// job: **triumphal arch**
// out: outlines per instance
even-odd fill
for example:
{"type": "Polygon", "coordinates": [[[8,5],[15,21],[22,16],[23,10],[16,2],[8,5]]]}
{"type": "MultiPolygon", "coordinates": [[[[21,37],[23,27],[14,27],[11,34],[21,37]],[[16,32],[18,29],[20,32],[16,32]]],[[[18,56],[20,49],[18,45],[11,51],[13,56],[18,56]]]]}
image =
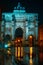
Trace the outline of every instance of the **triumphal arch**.
{"type": "MultiPolygon", "coordinates": [[[[38,14],[37,13],[28,13],[26,12],[25,7],[22,7],[20,3],[18,3],[18,5],[16,7],[15,6],[13,11],[9,13],[9,12],[4,12],[2,13],[2,24],[1,24],[1,31],[4,35],[7,35],[7,34],[10,35],[12,37],[12,40],[19,37],[22,37],[23,40],[25,40],[24,45],[25,46],[25,43],[28,43],[29,44],[30,43],[30,46],[31,46],[31,42],[33,42],[33,43],[37,43],[37,40],[38,40],[38,14]],[[31,39],[33,37],[34,40],[31,40],[31,39]],[[30,41],[29,43],[28,41],[30,41]],[[30,39],[28,40],[28,39],[30,39]],[[30,36],[30,37],[29,37],[30,36]],[[27,42],[26,41],[27,41],[27,42]],[[34,41],[34,42],[33,41],[34,41]]],[[[16,51],[15,51],[15,56],[18,57],[20,56],[20,57],[23,56],[23,53],[25,53],[26,52],[27,54],[29,53],[29,48],[32,49],[32,47],[31,48],[30,47],[24,47],[21,45],[21,46],[15,47],[15,49],[16,51]],[[23,49],[25,50],[23,51],[23,49]],[[21,53],[19,54],[19,53],[21,53]]],[[[27,55],[25,59],[27,58],[27,55]]],[[[19,39],[18,42],[19,42],[19,39]]],[[[20,42],[21,43],[21,42],[20,42]]],[[[37,54],[36,54],[37,55],[37,54]]],[[[24,55],[25,56],[25,55],[24,55]]],[[[19,59],[20,59],[20,58],[19,59]]]]}

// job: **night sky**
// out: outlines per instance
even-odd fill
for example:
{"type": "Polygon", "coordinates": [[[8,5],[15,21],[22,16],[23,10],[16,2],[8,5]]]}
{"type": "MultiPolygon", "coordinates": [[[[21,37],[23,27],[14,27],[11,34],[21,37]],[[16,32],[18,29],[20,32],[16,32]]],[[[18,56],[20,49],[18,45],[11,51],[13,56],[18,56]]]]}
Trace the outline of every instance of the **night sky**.
{"type": "Polygon", "coordinates": [[[39,22],[40,20],[39,25],[43,24],[43,0],[38,0],[40,1],[36,0],[0,0],[0,7],[2,10],[2,12],[12,12],[15,6],[17,6],[17,5],[19,1],[22,5],[23,6],[24,6],[27,12],[30,13],[38,13],[39,14],[38,18],[39,16],[39,22]]]}

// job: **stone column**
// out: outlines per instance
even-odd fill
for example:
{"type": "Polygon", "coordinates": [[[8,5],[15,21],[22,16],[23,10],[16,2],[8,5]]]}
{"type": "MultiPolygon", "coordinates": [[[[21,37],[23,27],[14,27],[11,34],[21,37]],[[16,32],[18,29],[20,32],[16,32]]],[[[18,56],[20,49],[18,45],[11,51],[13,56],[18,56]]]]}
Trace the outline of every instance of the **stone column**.
{"type": "Polygon", "coordinates": [[[12,19],[13,17],[12,22],[12,37],[14,40],[15,36],[14,38],[15,33],[15,29],[16,23],[15,15],[12,15],[12,19]]]}
{"type": "Polygon", "coordinates": [[[12,39],[14,39],[14,21],[12,21],[12,32],[11,30],[12,34],[12,39]]]}
{"type": "Polygon", "coordinates": [[[3,35],[5,35],[5,15],[2,15],[2,19],[1,28],[2,33],[1,36],[3,40],[3,35]]]}
{"type": "Polygon", "coordinates": [[[24,29],[23,38],[25,41],[26,37],[26,29],[25,24],[26,26],[26,21],[24,21],[23,23],[24,29]]]}
{"type": "Polygon", "coordinates": [[[38,40],[38,23],[36,22],[35,28],[36,36],[36,40],[38,40]]]}

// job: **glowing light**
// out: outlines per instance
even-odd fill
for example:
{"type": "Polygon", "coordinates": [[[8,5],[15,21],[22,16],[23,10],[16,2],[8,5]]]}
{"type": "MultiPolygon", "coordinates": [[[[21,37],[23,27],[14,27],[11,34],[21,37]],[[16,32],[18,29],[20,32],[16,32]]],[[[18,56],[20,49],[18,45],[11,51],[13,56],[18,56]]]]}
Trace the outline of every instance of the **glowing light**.
{"type": "Polygon", "coordinates": [[[32,46],[31,48],[30,46],[30,54],[32,54],[33,50],[32,46]]]}
{"type": "Polygon", "coordinates": [[[20,42],[19,38],[18,41],[19,42],[20,42]]]}
{"type": "Polygon", "coordinates": [[[7,53],[10,54],[12,53],[8,50],[7,53]]]}
{"type": "Polygon", "coordinates": [[[29,37],[32,38],[32,36],[29,37]]]}
{"type": "Polygon", "coordinates": [[[9,45],[5,44],[5,48],[9,47],[7,46],[9,45]]]}
{"type": "Polygon", "coordinates": [[[6,43],[4,47],[6,48],[11,46],[11,43],[9,41],[7,45],[6,43]]]}
{"type": "Polygon", "coordinates": [[[11,44],[8,44],[9,47],[11,44]]]}
{"type": "Polygon", "coordinates": [[[32,56],[33,51],[33,47],[30,47],[30,65],[33,65],[32,56]]]}
{"type": "Polygon", "coordinates": [[[19,61],[21,56],[22,58],[23,56],[23,47],[15,47],[15,55],[18,59],[19,61]]]}
{"type": "Polygon", "coordinates": [[[32,58],[33,49],[34,48],[30,47],[30,58],[32,58]]]}
{"type": "Polygon", "coordinates": [[[34,60],[30,59],[30,65],[33,65],[33,61],[34,60]]]}
{"type": "Polygon", "coordinates": [[[18,57],[20,57],[20,47],[18,47],[18,57]]]}

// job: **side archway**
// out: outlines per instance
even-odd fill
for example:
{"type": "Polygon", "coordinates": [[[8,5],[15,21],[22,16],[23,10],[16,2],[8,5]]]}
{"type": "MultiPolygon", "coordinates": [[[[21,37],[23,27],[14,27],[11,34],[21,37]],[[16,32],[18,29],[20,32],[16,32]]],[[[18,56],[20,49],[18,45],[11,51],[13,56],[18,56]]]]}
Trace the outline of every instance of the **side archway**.
{"type": "Polygon", "coordinates": [[[34,46],[34,42],[35,38],[33,35],[30,35],[28,36],[29,46],[34,46]]]}
{"type": "Polygon", "coordinates": [[[11,35],[7,34],[5,36],[5,41],[11,41],[11,35]]]}

